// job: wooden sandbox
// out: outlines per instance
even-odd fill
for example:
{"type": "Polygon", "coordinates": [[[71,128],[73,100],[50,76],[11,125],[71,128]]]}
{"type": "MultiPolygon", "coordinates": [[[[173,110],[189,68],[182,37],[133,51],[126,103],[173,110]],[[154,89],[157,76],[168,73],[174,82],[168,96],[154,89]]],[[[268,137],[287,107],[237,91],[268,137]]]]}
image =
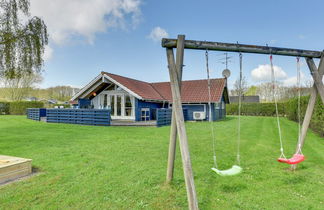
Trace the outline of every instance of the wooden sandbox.
{"type": "Polygon", "coordinates": [[[0,155],[0,184],[17,179],[18,178],[26,176],[32,173],[32,160],[23,158],[8,156],[0,155]]]}

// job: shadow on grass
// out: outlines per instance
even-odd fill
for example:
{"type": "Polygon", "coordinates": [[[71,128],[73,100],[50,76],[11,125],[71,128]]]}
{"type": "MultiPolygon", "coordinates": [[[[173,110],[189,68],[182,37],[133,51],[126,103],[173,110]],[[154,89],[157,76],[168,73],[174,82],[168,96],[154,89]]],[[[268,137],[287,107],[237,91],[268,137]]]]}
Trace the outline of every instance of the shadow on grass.
{"type": "Polygon", "coordinates": [[[221,185],[221,190],[226,193],[230,193],[239,192],[247,188],[247,186],[243,184],[229,184],[231,185],[226,184],[225,185],[221,185]]]}
{"type": "Polygon", "coordinates": [[[40,173],[41,171],[42,170],[38,167],[34,166],[32,166],[32,174],[36,173],[40,173]]]}
{"type": "Polygon", "coordinates": [[[296,184],[300,184],[306,182],[306,178],[302,176],[293,176],[295,177],[290,177],[283,180],[284,183],[287,184],[295,185],[296,184]]]}
{"type": "Polygon", "coordinates": [[[217,122],[221,122],[224,121],[224,122],[233,120],[237,119],[237,117],[231,116],[227,116],[223,119],[217,120],[217,122]]]}

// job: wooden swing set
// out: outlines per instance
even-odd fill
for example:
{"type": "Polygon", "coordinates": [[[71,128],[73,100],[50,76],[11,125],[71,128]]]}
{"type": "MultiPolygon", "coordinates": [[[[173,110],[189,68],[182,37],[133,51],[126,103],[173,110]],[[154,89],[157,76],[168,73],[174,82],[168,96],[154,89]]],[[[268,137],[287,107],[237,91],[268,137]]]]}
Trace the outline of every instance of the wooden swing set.
{"type": "MultiPolygon", "coordinates": [[[[198,203],[193,176],[193,172],[191,164],[188,142],[182,107],[181,96],[181,87],[182,73],[184,54],[184,49],[216,51],[223,51],[243,53],[250,53],[287,56],[304,57],[314,81],[310,97],[300,133],[299,140],[296,149],[296,154],[298,154],[304,144],[306,135],[315,105],[317,95],[319,94],[323,104],[324,104],[324,85],[322,79],[324,72],[324,53],[320,51],[316,51],[295,49],[264,46],[237,44],[239,43],[229,43],[213,42],[189,40],[185,40],[185,35],[178,35],[177,39],[162,39],[162,47],[166,48],[167,59],[170,78],[171,87],[173,102],[172,116],[169,147],[167,173],[166,179],[167,183],[171,182],[173,178],[175,154],[176,150],[176,144],[177,136],[179,137],[180,149],[186,187],[189,209],[198,209],[198,203]],[[318,57],[320,61],[318,69],[313,59],[318,57]],[[176,48],[176,56],[175,58],[173,48],[176,48]]],[[[292,170],[296,169],[297,164],[292,164],[292,170]]]]}

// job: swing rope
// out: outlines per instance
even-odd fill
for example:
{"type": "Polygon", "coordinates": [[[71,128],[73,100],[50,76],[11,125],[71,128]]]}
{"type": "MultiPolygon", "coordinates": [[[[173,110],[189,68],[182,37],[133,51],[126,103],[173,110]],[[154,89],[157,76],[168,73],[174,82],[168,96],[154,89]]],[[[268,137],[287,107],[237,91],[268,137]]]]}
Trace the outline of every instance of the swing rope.
{"type": "Polygon", "coordinates": [[[298,108],[297,106],[298,112],[298,149],[296,154],[303,154],[301,150],[301,76],[300,63],[300,59],[301,58],[297,57],[297,79],[298,97],[298,108]]]}
{"type": "Polygon", "coordinates": [[[208,99],[209,113],[209,118],[211,130],[212,137],[213,155],[214,167],[217,168],[218,168],[216,157],[216,152],[215,148],[216,140],[214,131],[213,120],[211,118],[211,86],[210,77],[209,64],[208,55],[208,51],[207,49],[205,53],[206,63],[207,76],[208,86],[208,95],[209,101],[208,99]]]}
{"type": "Polygon", "coordinates": [[[275,90],[276,84],[275,75],[274,71],[273,62],[273,58],[272,53],[270,53],[270,57],[271,73],[272,88],[273,94],[273,99],[275,103],[276,114],[278,130],[280,143],[280,150],[281,154],[279,158],[281,158],[283,157],[285,160],[286,158],[284,154],[283,144],[281,131],[279,115],[278,111],[278,107],[276,93],[276,88],[275,90]]]}
{"type": "MultiPolygon", "coordinates": [[[[239,166],[240,164],[240,117],[239,120],[239,128],[238,132],[239,132],[238,136],[237,155],[237,161],[238,165],[233,165],[230,169],[224,170],[219,170],[218,168],[216,156],[216,141],[213,123],[211,111],[211,105],[212,101],[211,92],[211,84],[210,75],[209,64],[208,55],[208,51],[207,49],[205,53],[206,63],[207,76],[208,86],[208,95],[209,101],[208,99],[209,111],[209,123],[211,127],[212,142],[213,148],[213,154],[214,166],[212,170],[221,176],[231,176],[236,175],[242,172],[243,169],[239,166]]],[[[240,52],[240,90],[241,92],[242,74],[242,55],[240,52]]],[[[239,116],[240,114],[240,109],[239,111],[239,116]]]]}
{"type": "Polygon", "coordinates": [[[239,101],[238,108],[238,132],[237,149],[237,162],[239,166],[240,164],[240,148],[241,134],[240,136],[241,130],[241,106],[242,88],[242,54],[241,51],[239,54],[240,64],[239,68],[240,67],[239,84],[239,96],[238,103],[239,101]]]}
{"type": "Polygon", "coordinates": [[[277,105],[277,101],[275,93],[275,82],[276,84],[274,73],[273,63],[272,58],[272,53],[270,56],[271,67],[271,71],[273,87],[273,96],[275,101],[276,109],[277,120],[279,133],[280,144],[281,148],[280,147],[281,154],[279,158],[278,157],[278,162],[280,162],[290,164],[297,164],[303,161],[304,161],[305,158],[301,150],[301,134],[300,121],[301,123],[300,116],[300,99],[301,95],[300,86],[301,88],[300,81],[301,75],[300,70],[300,66],[299,57],[297,57],[297,78],[298,98],[298,105],[297,109],[298,115],[298,145],[296,153],[294,154],[292,158],[288,159],[285,157],[283,148],[283,144],[281,136],[281,132],[279,118],[278,110],[277,105]]]}

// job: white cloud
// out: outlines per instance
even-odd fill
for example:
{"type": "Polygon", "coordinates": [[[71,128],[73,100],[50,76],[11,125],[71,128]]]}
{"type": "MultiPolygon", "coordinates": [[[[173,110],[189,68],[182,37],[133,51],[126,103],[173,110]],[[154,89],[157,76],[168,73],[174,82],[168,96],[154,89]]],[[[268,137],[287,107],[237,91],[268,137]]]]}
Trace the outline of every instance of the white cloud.
{"type": "Polygon", "coordinates": [[[45,45],[44,55],[43,53],[43,58],[45,62],[50,60],[52,58],[53,50],[48,44],[46,47],[45,45]]]}
{"type": "Polygon", "coordinates": [[[43,18],[48,27],[51,41],[52,40],[57,44],[62,44],[71,39],[73,35],[84,37],[90,44],[94,40],[96,33],[105,32],[112,28],[121,28],[125,29],[129,26],[135,26],[139,23],[141,16],[141,9],[140,11],[141,0],[61,0],[31,0],[31,14],[43,18]]]}
{"type": "Polygon", "coordinates": [[[151,40],[158,42],[159,40],[160,42],[162,38],[167,38],[169,35],[166,30],[158,26],[159,27],[155,27],[148,36],[148,38],[153,39],[151,40]]]}
{"type": "MultiPolygon", "coordinates": [[[[271,66],[268,64],[264,64],[266,65],[260,65],[256,68],[251,71],[251,75],[253,80],[256,81],[270,81],[271,79],[271,66]]],[[[274,72],[276,80],[284,79],[287,78],[287,74],[286,73],[282,68],[278,66],[274,66],[274,72]]]]}
{"type": "MultiPolygon", "coordinates": [[[[301,86],[312,86],[313,82],[313,79],[311,75],[306,76],[302,71],[301,73],[301,86]]],[[[286,86],[296,86],[297,84],[297,76],[292,76],[294,77],[290,77],[284,80],[283,81],[283,85],[286,86]]],[[[324,77],[323,80],[324,82],[324,77]]]]}

